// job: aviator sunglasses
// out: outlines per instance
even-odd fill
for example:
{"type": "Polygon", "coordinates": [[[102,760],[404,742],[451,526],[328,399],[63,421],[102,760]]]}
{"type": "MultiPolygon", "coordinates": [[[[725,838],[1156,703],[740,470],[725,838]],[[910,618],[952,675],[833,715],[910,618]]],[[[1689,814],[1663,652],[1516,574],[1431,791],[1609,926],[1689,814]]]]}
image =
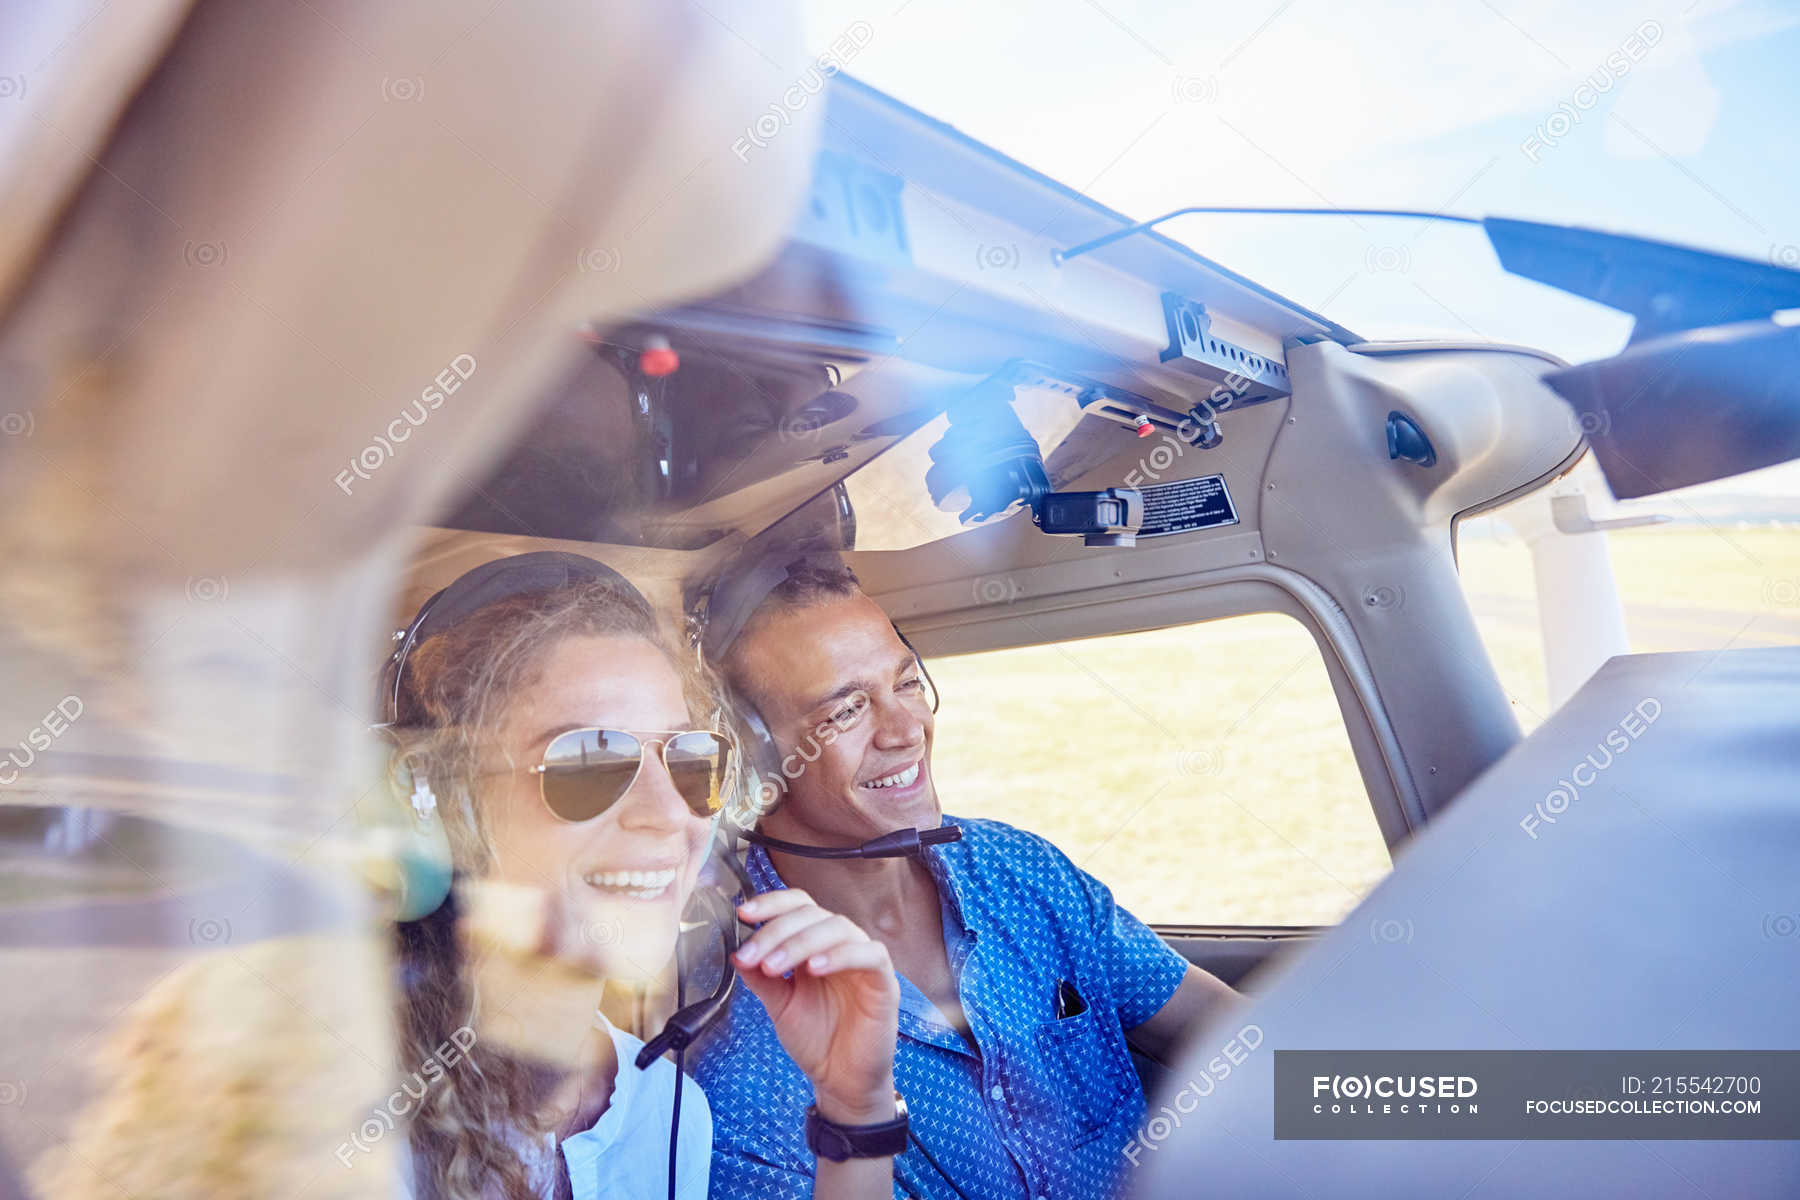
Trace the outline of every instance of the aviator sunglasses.
{"type": "Polygon", "coordinates": [[[569,730],[556,735],[546,747],[541,762],[527,769],[538,777],[543,801],[554,816],[568,823],[581,823],[597,818],[617,803],[638,779],[646,755],[654,749],[678,792],[694,814],[707,817],[718,811],[726,784],[736,764],[737,744],[729,734],[706,730],[634,732],[594,727],[569,730]]]}

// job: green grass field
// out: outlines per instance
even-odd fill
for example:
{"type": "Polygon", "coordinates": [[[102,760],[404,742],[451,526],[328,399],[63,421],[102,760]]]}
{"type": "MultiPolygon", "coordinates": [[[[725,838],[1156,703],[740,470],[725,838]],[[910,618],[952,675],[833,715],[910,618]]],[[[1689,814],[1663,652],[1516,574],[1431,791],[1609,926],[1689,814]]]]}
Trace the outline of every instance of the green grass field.
{"type": "MultiPolygon", "coordinates": [[[[1336,922],[1391,866],[1377,829],[1317,649],[1298,622],[1264,614],[1191,627],[938,660],[931,666],[944,696],[933,760],[945,809],[956,815],[994,817],[1043,834],[1113,889],[1120,902],[1146,920],[1160,923],[1311,924],[1336,922]]],[[[1617,531],[1609,537],[1634,651],[1657,651],[1800,643],[1800,534],[1788,530],[1689,529],[1617,531]]],[[[1538,725],[1548,709],[1529,552],[1519,540],[1467,540],[1462,544],[1462,571],[1484,639],[1524,729],[1538,725]]]]}

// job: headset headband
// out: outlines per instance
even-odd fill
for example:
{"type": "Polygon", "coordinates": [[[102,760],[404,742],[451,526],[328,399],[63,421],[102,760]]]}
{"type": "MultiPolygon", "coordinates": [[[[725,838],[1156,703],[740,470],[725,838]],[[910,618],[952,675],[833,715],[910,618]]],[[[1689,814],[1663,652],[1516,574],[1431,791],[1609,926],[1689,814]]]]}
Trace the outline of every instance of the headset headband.
{"type": "Polygon", "coordinates": [[[385,668],[391,682],[387,689],[385,719],[389,727],[399,723],[399,704],[406,660],[417,645],[446,630],[482,608],[516,595],[542,594],[571,584],[591,580],[617,587],[649,606],[640,593],[623,575],[595,559],[564,551],[546,551],[521,554],[494,560],[471,569],[427,599],[407,627],[395,634],[397,645],[385,668]]]}
{"type": "Polygon", "coordinates": [[[840,555],[830,550],[801,550],[790,547],[784,550],[772,551],[723,572],[701,604],[695,606],[696,642],[707,662],[718,663],[769,595],[794,575],[807,568],[818,568],[846,574],[847,569],[840,555]]]}
{"type": "MultiPolygon", "coordinates": [[[[710,591],[697,597],[688,610],[690,640],[706,662],[716,667],[767,597],[779,586],[803,570],[813,568],[849,575],[849,570],[838,551],[827,549],[790,547],[765,552],[760,556],[737,559],[717,576],[710,591]]],[[[937,712],[939,700],[935,686],[921,656],[897,623],[891,622],[894,633],[916,659],[928,685],[932,712],[937,712]]],[[[741,718],[755,718],[754,708],[736,696],[741,718]]]]}

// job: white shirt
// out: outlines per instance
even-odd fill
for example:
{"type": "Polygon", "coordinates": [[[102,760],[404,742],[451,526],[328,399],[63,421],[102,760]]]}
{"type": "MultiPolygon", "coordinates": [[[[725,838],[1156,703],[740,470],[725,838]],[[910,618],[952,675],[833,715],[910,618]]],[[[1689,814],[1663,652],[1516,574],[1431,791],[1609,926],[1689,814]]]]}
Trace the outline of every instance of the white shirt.
{"type": "MultiPolygon", "coordinates": [[[[659,1200],[667,1195],[670,1130],[677,1070],[672,1062],[661,1057],[641,1072],[634,1062],[644,1042],[601,1018],[617,1053],[617,1072],[609,1105],[591,1129],[565,1139],[560,1148],[570,1176],[574,1200],[602,1200],[606,1197],[629,1197],[659,1200]]],[[[705,1200],[709,1182],[712,1135],[711,1113],[703,1092],[693,1078],[683,1078],[678,1136],[676,1194],[679,1200],[705,1200]]]]}

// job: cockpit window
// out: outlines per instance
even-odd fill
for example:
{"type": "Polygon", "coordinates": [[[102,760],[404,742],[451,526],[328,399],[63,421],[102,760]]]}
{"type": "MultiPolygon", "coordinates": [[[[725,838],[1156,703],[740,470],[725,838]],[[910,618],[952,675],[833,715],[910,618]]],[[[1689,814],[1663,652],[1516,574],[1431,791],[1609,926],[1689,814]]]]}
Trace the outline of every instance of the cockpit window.
{"type": "Polygon", "coordinates": [[[1204,624],[933,660],[932,669],[943,699],[932,760],[942,804],[953,815],[991,817],[1040,833],[1111,888],[1120,903],[1150,924],[1317,925],[1336,923],[1391,867],[1317,645],[1299,622],[1271,613],[1204,624]]]}

